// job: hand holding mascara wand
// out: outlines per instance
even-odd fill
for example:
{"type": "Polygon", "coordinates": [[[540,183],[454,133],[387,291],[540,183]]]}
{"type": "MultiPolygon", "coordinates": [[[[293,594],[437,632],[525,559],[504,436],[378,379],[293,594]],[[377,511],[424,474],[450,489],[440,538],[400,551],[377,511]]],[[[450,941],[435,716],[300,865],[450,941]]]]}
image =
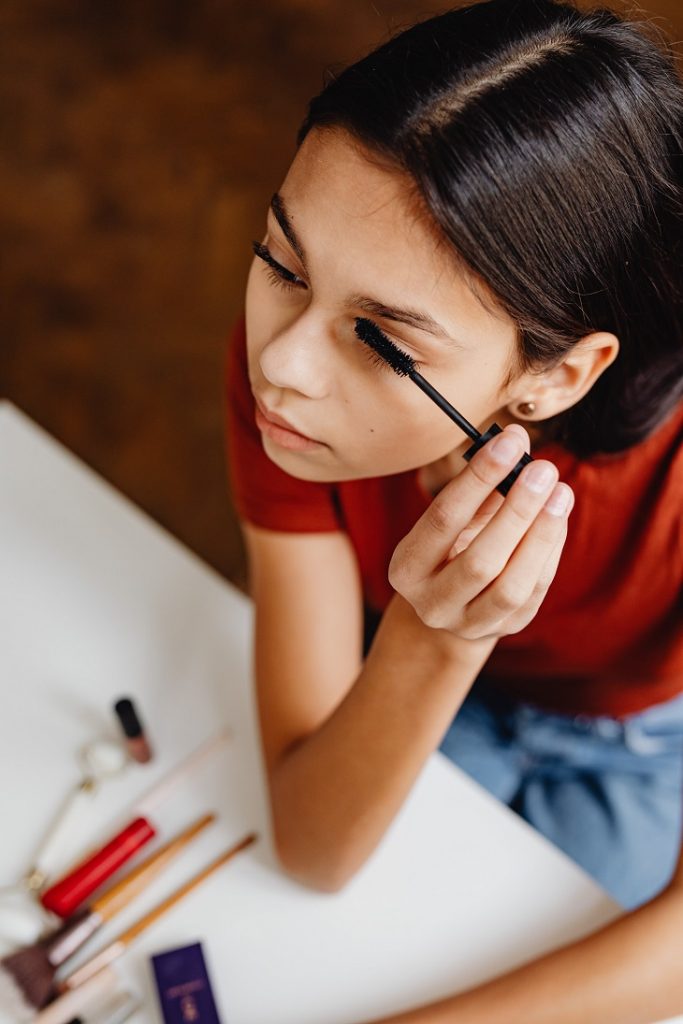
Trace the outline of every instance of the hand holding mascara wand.
{"type": "MultiPolygon", "coordinates": [[[[372,321],[359,317],[355,319],[357,337],[372,349],[400,376],[407,376],[475,442],[462,456],[468,461],[495,435],[502,432],[502,428],[496,423],[491,424],[485,432],[481,433],[446,400],[416,369],[412,358],[402,351],[387,338],[372,321]]],[[[524,467],[534,459],[525,452],[516,465],[496,487],[501,494],[506,495],[524,467]]]]}
{"type": "MultiPolygon", "coordinates": [[[[571,487],[558,481],[557,467],[547,460],[534,461],[526,452],[520,457],[521,438],[501,455],[494,437],[490,451],[482,452],[480,472],[457,474],[445,486],[446,498],[437,497],[394,550],[389,568],[391,583],[399,599],[387,612],[412,622],[415,616],[425,624],[455,638],[460,653],[462,640],[474,653],[479,669],[500,637],[523,628],[533,618],[557,571],[567,533],[567,520],[574,502],[571,487]],[[482,497],[494,487],[505,496],[512,487],[512,494],[493,514],[483,512],[482,497]],[[521,472],[518,488],[512,486],[521,472]],[[508,475],[498,484],[502,472],[508,475]]],[[[408,376],[476,442],[464,455],[468,460],[496,434],[504,432],[495,423],[481,436],[415,369],[415,363],[368,319],[356,318],[356,335],[400,376],[408,376]]],[[[504,433],[505,438],[516,432],[509,428],[504,433]]]]}

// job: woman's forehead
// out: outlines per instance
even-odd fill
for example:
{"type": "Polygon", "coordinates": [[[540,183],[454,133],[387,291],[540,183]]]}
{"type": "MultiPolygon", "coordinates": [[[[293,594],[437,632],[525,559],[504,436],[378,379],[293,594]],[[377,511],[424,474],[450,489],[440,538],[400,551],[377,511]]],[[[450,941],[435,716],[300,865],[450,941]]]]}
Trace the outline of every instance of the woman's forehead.
{"type": "Polygon", "coordinates": [[[488,318],[498,323],[498,329],[512,328],[512,323],[485,286],[460,260],[457,253],[432,219],[413,179],[405,172],[390,167],[343,129],[312,130],[302,143],[278,192],[283,197],[291,225],[313,263],[334,267],[335,277],[341,281],[347,264],[357,268],[359,278],[369,278],[367,286],[374,282],[383,294],[410,291],[412,299],[418,298],[455,338],[463,334],[463,317],[478,330],[488,318]]]}
{"type": "Polygon", "coordinates": [[[412,182],[408,175],[393,168],[378,166],[368,151],[363,149],[347,132],[327,130],[311,131],[297,152],[279,191],[290,196],[290,207],[317,207],[316,212],[323,212],[332,220],[343,220],[355,233],[381,224],[385,229],[402,228],[408,223],[415,224],[419,232],[430,234],[429,226],[417,217],[410,194],[412,182]]]}

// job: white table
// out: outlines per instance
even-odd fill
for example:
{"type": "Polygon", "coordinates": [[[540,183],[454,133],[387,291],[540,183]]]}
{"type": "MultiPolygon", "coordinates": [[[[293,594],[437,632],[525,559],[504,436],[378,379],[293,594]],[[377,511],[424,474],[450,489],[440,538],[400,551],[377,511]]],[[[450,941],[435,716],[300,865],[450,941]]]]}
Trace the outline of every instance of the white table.
{"type": "Polygon", "coordinates": [[[577,866],[437,753],[430,759],[409,798],[375,854],[347,888],[334,896],[313,893],[286,879],[277,869],[270,842],[250,678],[252,607],[247,599],[6,401],[0,404],[0,676],[2,688],[0,723],[0,885],[20,875],[62,797],[77,777],[75,750],[97,735],[117,735],[110,707],[115,696],[134,695],[158,755],[149,766],[132,766],[122,778],[105,783],[106,797],[93,805],[88,839],[103,838],[124,821],[133,800],[182,757],[223,725],[232,726],[233,741],[185,785],[162,813],[165,836],[207,809],[217,809],[221,820],[100,937],[108,939],[244,832],[256,828],[264,839],[212,878],[143,936],[119,963],[120,974],[146,1001],[134,1024],[159,1020],[148,958],[152,953],[202,939],[224,1024],[348,1024],[449,994],[586,933],[617,916],[619,908],[577,866]]]}

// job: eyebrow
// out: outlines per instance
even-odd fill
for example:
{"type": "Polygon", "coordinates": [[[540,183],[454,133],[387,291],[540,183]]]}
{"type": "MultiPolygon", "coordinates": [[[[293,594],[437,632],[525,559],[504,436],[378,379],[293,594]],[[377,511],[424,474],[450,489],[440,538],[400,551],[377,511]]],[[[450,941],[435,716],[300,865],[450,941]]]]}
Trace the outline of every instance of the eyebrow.
{"type": "MultiPolygon", "coordinates": [[[[457,344],[450,334],[435,320],[427,314],[416,310],[391,306],[370,297],[358,294],[351,296],[347,303],[348,307],[359,308],[380,318],[405,324],[426,332],[438,338],[446,339],[457,344]]],[[[294,229],[286,210],[285,201],[277,191],[271,198],[270,207],[286,238],[299,259],[306,272],[310,276],[304,249],[294,229]]]]}

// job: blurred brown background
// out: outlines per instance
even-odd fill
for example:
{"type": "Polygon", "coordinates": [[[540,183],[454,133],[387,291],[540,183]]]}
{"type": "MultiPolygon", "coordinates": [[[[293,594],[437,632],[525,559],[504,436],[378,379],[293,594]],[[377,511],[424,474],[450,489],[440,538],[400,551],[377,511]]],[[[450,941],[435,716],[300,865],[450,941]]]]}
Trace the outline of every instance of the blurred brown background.
{"type": "MultiPolygon", "coordinates": [[[[4,0],[0,5],[0,198],[1,288],[0,397],[11,400],[220,572],[245,588],[244,554],[226,483],[223,441],[222,380],[226,336],[242,305],[252,239],[261,237],[268,199],[281,181],[294,154],[294,137],[308,98],[322,87],[325,67],[350,62],[400,28],[454,5],[427,6],[417,0],[263,0],[256,4],[211,0],[4,0]]],[[[678,0],[650,0],[642,11],[678,41],[683,37],[683,8],[678,0]]]]}

